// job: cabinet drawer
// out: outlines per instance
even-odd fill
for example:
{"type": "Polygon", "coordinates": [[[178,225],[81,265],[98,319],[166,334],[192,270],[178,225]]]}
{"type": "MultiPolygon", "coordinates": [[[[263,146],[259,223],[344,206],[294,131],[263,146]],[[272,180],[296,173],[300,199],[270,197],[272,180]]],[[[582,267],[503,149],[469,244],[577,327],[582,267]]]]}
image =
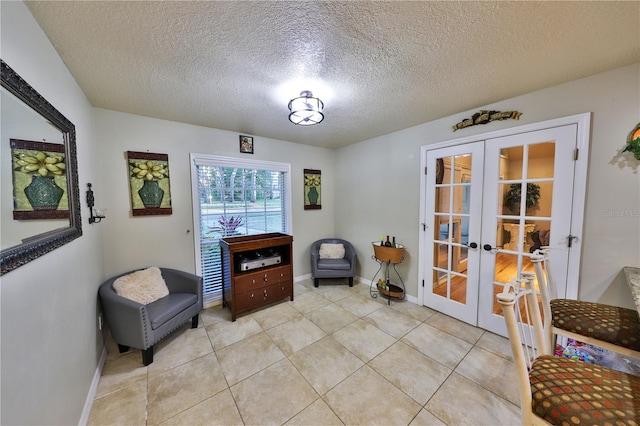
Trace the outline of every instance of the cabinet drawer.
{"type": "Polygon", "coordinates": [[[274,284],[242,293],[236,295],[235,303],[237,311],[243,311],[279,300],[287,296],[290,296],[292,291],[292,285],[291,281],[274,284]]]}
{"type": "Polygon", "coordinates": [[[291,279],[291,269],[288,265],[284,267],[276,268],[256,272],[236,277],[234,281],[235,292],[236,294],[258,289],[291,279]]]}
{"type": "Polygon", "coordinates": [[[270,302],[279,300],[288,296],[291,296],[293,292],[293,284],[291,280],[287,281],[284,281],[270,287],[268,293],[270,302]]]}

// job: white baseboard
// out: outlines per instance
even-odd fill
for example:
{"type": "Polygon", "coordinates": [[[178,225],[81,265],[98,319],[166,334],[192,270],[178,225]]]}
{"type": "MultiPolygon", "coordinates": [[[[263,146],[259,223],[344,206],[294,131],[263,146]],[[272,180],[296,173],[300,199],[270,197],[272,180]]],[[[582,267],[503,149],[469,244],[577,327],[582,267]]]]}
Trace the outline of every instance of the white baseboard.
{"type": "Polygon", "coordinates": [[[294,283],[295,283],[309,279],[313,278],[312,277],[311,273],[303,275],[302,276],[294,277],[294,283]]]}
{"type": "Polygon", "coordinates": [[[95,371],[91,385],[85,403],[82,415],[79,421],[79,426],[86,426],[88,422],[90,414],[97,391],[97,388],[101,377],[102,371],[106,361],[107,355],[107,350],[106,345],[103,348],[101,356],[95,371]]]}

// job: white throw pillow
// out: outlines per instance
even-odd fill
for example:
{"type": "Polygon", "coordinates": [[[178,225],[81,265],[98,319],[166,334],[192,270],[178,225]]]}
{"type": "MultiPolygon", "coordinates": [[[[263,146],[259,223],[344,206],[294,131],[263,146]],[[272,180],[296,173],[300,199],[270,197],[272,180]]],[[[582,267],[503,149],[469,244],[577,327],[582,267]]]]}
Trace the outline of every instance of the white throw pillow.
{"type": "Polygon", "coordinates": [[[114,281],[113,287],[118,295],[145,305],[153,302],[168,295],[169,291],[158,267],[151,267],[144,270],[140,270],[121,277],[114,281]]]}
{"type": "Polygon", "coordinates": [[[321,243],[319,251],[319,258],[336,259],[340,259],[344,258],[345,254],[345,249],[343,244],[321,243]]]}

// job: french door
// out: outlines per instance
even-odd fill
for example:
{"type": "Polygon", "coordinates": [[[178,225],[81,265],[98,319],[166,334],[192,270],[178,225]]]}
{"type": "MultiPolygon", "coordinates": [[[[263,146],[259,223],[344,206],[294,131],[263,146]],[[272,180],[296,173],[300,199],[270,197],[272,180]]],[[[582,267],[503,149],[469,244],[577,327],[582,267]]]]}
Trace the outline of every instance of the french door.
{"type": "Polygon", "coordinates": [[[531,253],[540,246],[548,246],[559,295],[567,295],[569,251],[573,238],[572,211],[574,207],[575,151],[577,142],[578,124],[561,126],[475,141],[426,151],[426,175],[424,187],[424,254],[422,267],[424,283],[423,304],[466,322],[506,336],[504,320],[495,296],[502,291],[504,285],[523,271],[533,271],[530,259],[531,253]]]}
{"type": "Polygon", "coordinates": [[[425,293],[425,305],[474,325],[477,320],[480,260],[480,252],[477,248],[480,240],[481,218],[482,204],[483,156],[484,142],[476,142],[427,152],[427,170],[436,170],[428,184],[428,193],[432,195],[426,198],[426,211],[430,213],[426,222],[430,231],[426,233],[427,246],[425,263],[431,265],[428,275],[431,283],[425,293]]]}

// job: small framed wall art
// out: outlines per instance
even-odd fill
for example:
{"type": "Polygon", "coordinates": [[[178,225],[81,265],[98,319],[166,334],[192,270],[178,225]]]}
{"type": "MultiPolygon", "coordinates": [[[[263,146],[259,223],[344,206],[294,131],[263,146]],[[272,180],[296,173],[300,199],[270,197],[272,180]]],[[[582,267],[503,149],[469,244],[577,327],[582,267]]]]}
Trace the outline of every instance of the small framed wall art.
{"type": "Polygon", "coordinates": [[[254,144],[253,137],[243,135],[239,135],[239,142],[240,152],[243,153],[253,154],[254,152],[254,144]]]}
{"type": "Polygon", "coordinates": [[[321,209],[321,170],[304,169],[304,210],[321,209]]]}
{"type": "Polygon", "coordinates": [[[128,151],[127,156],[133,216],[164,215],[172,215],[168,158],[167,154],[128,151]]]}

